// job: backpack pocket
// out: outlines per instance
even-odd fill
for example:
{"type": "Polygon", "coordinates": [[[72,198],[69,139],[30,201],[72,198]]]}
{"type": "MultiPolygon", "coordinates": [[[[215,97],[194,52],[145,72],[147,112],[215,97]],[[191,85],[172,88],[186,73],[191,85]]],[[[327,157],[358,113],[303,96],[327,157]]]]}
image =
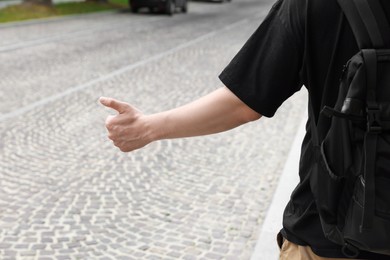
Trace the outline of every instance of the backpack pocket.
{"type": "Polygon", "coordinates": [[[321,151],[319,146],[316,153],[318,155],[310,179],[310,183],[313,195],[315,199],[321,222],[324,235],[333,242],[339,243],[343,241],[342,234],[338,228],[338,210],[340,206],[340,199],[343,195],[345,183],[345,177],[335,175],[328,163],[327,159],[321,151]]]}
{"type": "Polygon", "coordinates": [[[341,117],[333,116],[332,125],[321,145],[317,150],[319,155],[316,161],[311,178],[311,183],[312,191],[316,201],[324,234],[329,240],[341,245],[345,243],[342,231],[345,223],[345,218],[351,202],[356,178],[361,172],[361,165],[355,157],[362,158],[362,149],[355,149],[356,145],[361,143],[362,138],[360,132],[351,131],[352,128],[356,128],[356,124],[347,117],[341,117]]]}
{"type": "MultiPolygon", "coordinates": [[[[390,185],[390,178],[378,177],[376,179],[376,204],[375,211],[377,216],[387,220],[390,221],[390,191],[389,193],[390,185]]],[[[389,233],[390,235],[390,230],[389,233]]]]}
{"type": "Polygon", "coordinates": [[[362,176],[356,180],[354,193],[345,221],[345,226],[343,230],[345,241],[361,250],[364,250],[386,255],[390,255],[390,248],[388,244],[388,237],[390,233],[390,217],[389,212],[384,212],[378,209],[383,203],[387,204],[387,208],[389,207],[390,199],[386,191],[390,184],[390,179],[378,178],[376,181],[376,212],[374,216],[373,226],[369,229],[362,229],[362,221],[364,209],[364,200],[365,184],[362,176]]]}

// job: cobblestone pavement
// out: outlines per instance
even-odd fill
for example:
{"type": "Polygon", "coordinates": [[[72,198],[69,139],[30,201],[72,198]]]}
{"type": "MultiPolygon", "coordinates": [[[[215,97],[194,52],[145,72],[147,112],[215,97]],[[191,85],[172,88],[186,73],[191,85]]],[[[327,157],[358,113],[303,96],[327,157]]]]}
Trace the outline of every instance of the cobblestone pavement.
{"type": "Polygon", "coordinates": [[[258,229],[262,222],[305,106],[305,94],[300,92],[282,106],[273,120],[264,119],[225,133],[204,137],[160,141],[133,153],[125,154],[114,148],[107,139],[103,122],[109,111],[96,103],[99,96],[113,96],[131,103],[148,114],[183,104],[209,92],[221,85],[217,77],[219,73],[258,26],[272,3],[253,0],[239,0],[226,4],[214,4],[203,2],[191,2],[188,14],[178,14],[172,17],[147,14],[109,13],[1,26],[0,33],[0,259],[100,259],[184,259],[249,259],[256,241],[258,229]]]}

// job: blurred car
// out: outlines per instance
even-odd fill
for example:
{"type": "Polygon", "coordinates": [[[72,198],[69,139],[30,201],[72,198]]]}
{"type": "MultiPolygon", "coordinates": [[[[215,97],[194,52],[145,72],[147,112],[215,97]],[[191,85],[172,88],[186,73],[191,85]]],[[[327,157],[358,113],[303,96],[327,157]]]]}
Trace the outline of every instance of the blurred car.
{"type": "Polygon", "coordinates": [[[146,7],[152,12],[156,10],[161,11],[167,14],[172,15],[174,14],[177,8],[180,8],[182,12],[186,13],[188,9],[188,0],[129,0],[129,4],[132,12],[135,13],[141,8],[146,7]]]}

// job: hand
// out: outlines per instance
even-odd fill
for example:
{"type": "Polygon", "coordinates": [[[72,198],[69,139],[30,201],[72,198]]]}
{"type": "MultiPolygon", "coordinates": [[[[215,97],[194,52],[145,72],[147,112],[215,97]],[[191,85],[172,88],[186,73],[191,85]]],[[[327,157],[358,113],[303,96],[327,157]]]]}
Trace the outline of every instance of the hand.
{"type": "Polygon", "coordinates": [[[114,116],[108,116],[105,122],[106,127],[108,131],[108,138],[112,140],[115,146],[116,146],[123,152],[129,152],[143,147],[152,141],[148,137],[148,131],[145,116],[138,110],[127,103],[118,101],[112,98],[101,97],[99,100],[101,104],[112,109],[116,110],[118,114],[114,116]]]}

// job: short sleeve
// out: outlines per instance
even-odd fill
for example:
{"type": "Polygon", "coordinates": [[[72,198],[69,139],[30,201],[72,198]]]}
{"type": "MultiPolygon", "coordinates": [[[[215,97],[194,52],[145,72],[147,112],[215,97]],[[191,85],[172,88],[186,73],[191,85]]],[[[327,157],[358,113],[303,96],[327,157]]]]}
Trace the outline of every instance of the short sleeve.
{"type": "Polygon", "coordinates": [[[220,80],[239,98],[246,104],[253,109],[264,116],[268,117],[272,117],[283,102],[302,87],[300,76],[300,72],[302,68],[304,48],[304,24],[302,21],[302,6],[298,2],[304,2],[299,0],[279,0],[273,7],[263,22],[219,76],[220,80]]]}

